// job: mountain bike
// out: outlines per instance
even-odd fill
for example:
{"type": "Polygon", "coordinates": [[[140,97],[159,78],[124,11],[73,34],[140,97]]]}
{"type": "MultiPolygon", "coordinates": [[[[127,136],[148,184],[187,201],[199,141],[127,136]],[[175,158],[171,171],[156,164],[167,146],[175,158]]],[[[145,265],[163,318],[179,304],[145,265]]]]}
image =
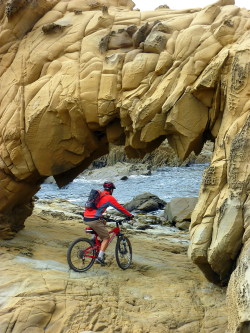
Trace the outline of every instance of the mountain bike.
{"type": "MultiPolygon", "coordinates": [[[[97,233],[90,227],[85,228],[86,233],[94,234],[94,238],[91,240],[87,238],[79,238],[73,241],[70,245],[67,252],[67,259],[69,267],[73,270],[77,272],[84,272],[91,268],[95,261],[97,257],[100,250],[101,241],[98,237],[97,233]]],[[[130,267],[132,260],[132,248],[131,244],[129,240],[121,231],[120,227],[123,221],[119,221],[111,219],[107,219],[108,222],[116,222],[116,227],[109,231],[110,236],[109,245],[116,236],[117,240],[115,248],[115,255],[116,261],[119,267],[124,270],[130,267]]]]}

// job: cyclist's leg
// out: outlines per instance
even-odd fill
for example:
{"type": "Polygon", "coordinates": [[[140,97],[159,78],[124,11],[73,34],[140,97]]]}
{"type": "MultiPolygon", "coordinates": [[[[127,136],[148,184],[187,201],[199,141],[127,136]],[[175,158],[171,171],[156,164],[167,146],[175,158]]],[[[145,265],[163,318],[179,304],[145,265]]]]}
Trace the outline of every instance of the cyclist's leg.
{"type": "Polygon", "coordinates": [[[109,244],[109,235],[107,227],[106,227],[102,221],[99,221],[98,223],[97,230],[98,230],[97,232],[99,236],[102,241],[100,249],[97,260],[95,261],[98,263],[105,264],[105,251],[107,248],[109,244]]]}
{"type": "Polygon", "coordinates": [[[107,239],[103,239],[101,244],[100,251],[106,252],[105,251],[107,248],[109,244],[109,238],[107,239]]]}
{"type": "Polygon", "coordinates": [[[98,258],[101,258],[102,261],[104,256],[105,251],[108,246],[109,242],[109,234],[106,225],[104,225],[103,220],[96,220],[94,221],[90,221],[86,222],[88,223],[84,222],[88,225],[97,233],[99,237],[102,241],[99,254],[98,253],[98,258]]]}

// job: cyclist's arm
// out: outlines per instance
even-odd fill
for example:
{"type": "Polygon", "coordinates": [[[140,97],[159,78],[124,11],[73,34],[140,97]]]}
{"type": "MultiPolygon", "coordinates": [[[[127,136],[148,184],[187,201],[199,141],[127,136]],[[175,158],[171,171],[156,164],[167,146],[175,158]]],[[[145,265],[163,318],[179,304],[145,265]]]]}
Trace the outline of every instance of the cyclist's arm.
{"type": "Polygon", "coordinates": [[[128,211],[120,204],[118,202],[113,196],[110,196],[109,200],[110,206],[111,206],[117,210],[125,215],[129,216],[129,217],[133,215],[128,211]]]}

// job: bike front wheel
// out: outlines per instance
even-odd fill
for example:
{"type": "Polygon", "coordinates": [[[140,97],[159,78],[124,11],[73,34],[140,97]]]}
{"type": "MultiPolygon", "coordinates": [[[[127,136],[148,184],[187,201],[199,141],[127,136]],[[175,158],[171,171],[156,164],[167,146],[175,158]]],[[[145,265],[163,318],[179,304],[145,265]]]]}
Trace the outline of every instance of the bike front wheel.
{"type": "Polygon", "coordinates": [[[132,262],[132,248],[131,244],[129,240],[126,236],[119,236],[117,240],[115,251],[116,260],[119,267],[124,270],[130,267],[130,266],[132,262]]]}
{"type": "Polygon", "coordinates": [[[96,256],[96,252],[91,241],[89,239],[85,238],[78,238],[70,244],[70,245],[67,252],[67,259],[69,267],[73,270],[77,272],[82,272],[86,271],[94,264],[96,256]]]}

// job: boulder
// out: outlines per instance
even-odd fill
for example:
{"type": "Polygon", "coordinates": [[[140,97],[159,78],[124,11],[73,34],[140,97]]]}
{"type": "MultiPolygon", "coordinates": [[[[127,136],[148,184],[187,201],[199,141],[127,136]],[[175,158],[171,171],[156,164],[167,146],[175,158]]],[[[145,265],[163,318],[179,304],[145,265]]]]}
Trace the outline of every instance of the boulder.
{"type": "Polygon", "coordinates": [[[49,176],[51,177],[46,178],[44,182],[44,184],[56,184],[55,179],[54,180],[53,176],[49,176]]]}
{"type": "Polygon", "coordinates": [[[155,211],[159,209],[159,203],[153,199],[149,199],[138,207],[138,210],[140,210],[144,212],[148,212],[155,211]]]}
{"type": "Polygon", "coordinates": [[[175,198],[170,201],[166,206],[164,212],[164,217],[170,222],[181,222],[187,220],[191,221],[191,215],[194,209],[197,202],[198,198],[194,197],[181,197],[179,198],[175,198]]]}
{"type": "Polygon", "coordinates": [[[179,229],[181,230],[188,231],[190,226],[190,221],[185,221],[187,220],[181,222],[177,222],[175,226],[179,229]]]}
{"type": "Polygon", "coordinates": [[[124,205],[127,210],[131,211],[138,210],[144,212],[148,212],[155,211],[161,209],[163,209],[166,203],[157,196],[151,193],[147,192],[144,193],[139,195],[135,197],[129,202],[124,205]]]}
{"type": "Polygon", "coordinates": [[[145,41],[144,44],[144,51],[147,52],[151,53],[155,53],[159,54],[160,53],[164,50],[166,45],[167,39],[166,35],[162,32],[158,31],[152,31],[145,41]]]}

